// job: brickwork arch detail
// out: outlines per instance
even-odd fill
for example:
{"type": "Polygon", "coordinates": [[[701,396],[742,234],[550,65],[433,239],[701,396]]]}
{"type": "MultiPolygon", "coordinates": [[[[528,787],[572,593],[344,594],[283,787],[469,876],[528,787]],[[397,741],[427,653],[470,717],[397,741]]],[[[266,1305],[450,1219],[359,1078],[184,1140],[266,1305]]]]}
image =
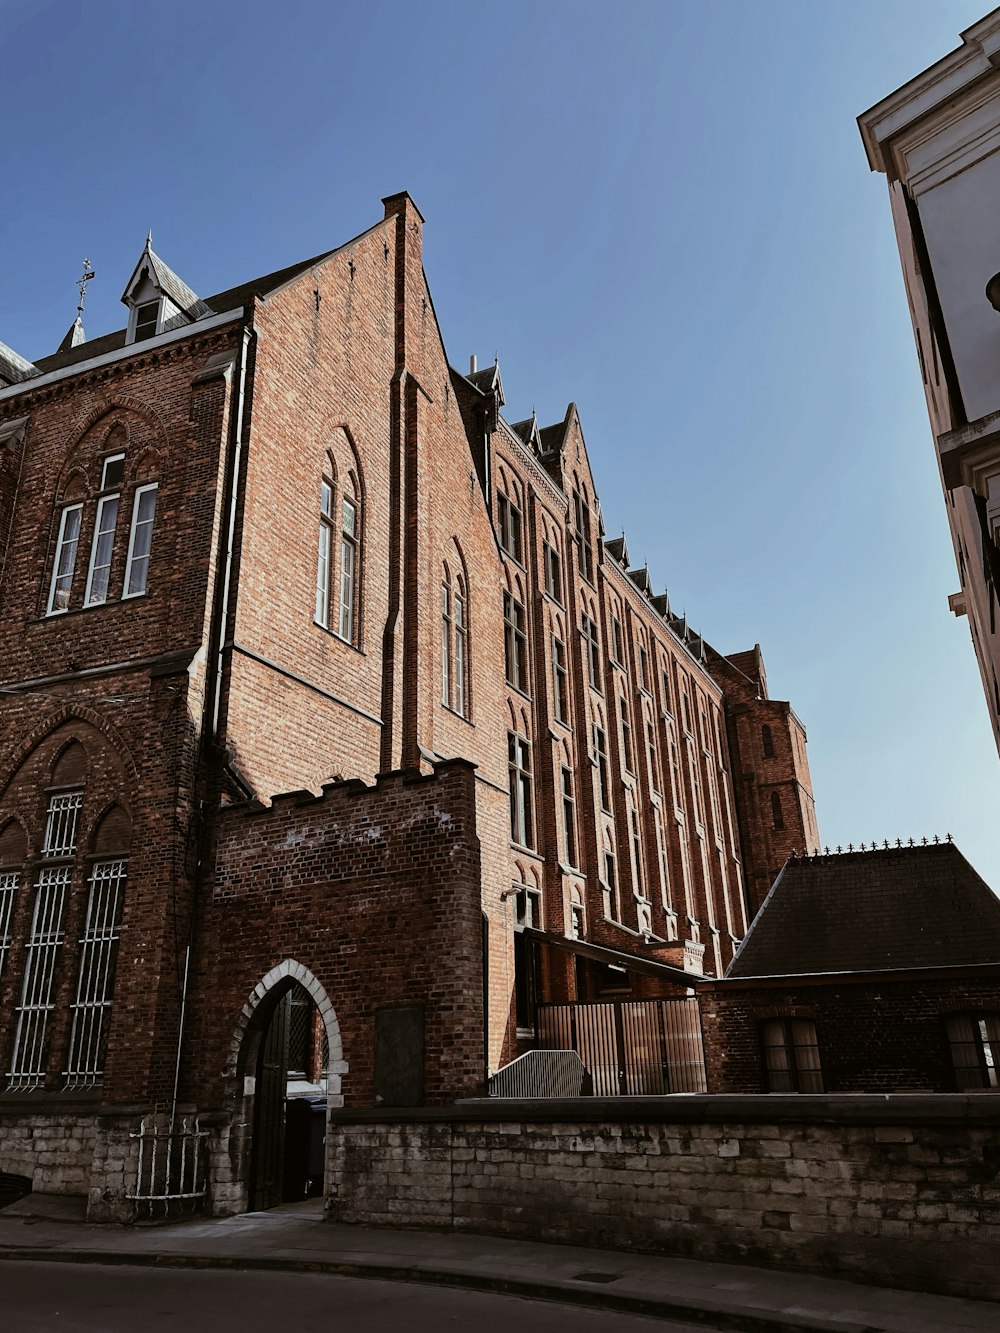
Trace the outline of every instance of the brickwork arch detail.
{"type": "Polygon", "coordinates": [[[116,728],[101,714],[88,706],[74,702],[65,705],[51,713],[28,734],[15,752],[0,784],[0,796],[6,791],[24,763],[38,747],[64,723],[74,721],[82,721],[92,726],[111,747],[121,760],[126,776],[132,784],[138,784],[138,774],[128,746],[116,728]]]}
{"type": "Polygon", "coordinates": [[[87,433],[106,416],[115,410],[135,414],[141,418],[157,433],[161,447],[167,444],[167,429],[162,416],[152,404],[131,395],[121,394],[111,398],[104,398],[78,417],[70,433],[73,442],[68,451],[68,457],[87,433]]]}
{"type": "Polygon", "coordinates": [[[335,1009],[325,989],[309,969],[292,959],[285,959],[269,971],[257,984],[240,1012],[232,1035],[225,1073],[227,1077],[235,1078],[240,1071],[248,1036],[260,1014],[261,1006],[274,997],[275,990],[281,993],[297,983],[305,989],[315,1004],[322,1018],[329,1044],[329,1070],[331,1075],[339,1075],[347,1072],[348,1066],[344,1061],[341,1031],[335,1009]]]}

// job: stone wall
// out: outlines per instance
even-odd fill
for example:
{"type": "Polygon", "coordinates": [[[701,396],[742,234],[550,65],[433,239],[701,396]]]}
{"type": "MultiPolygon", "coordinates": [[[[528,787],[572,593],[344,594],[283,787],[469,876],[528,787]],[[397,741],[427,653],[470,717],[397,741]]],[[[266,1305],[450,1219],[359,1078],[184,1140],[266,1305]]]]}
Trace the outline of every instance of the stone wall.
{"type": "Polygon", "coordinates": [[[540,1102],[477,1101],[396,1118],[389,1111],[335,1115],[328,1140],[329,1219],[354,1224],[447,1228],[811,1271],[882,1284],[988,1299],[1000,1299],[1000,1274],[995,1261],[1000,1234],[1000,1103],[988,1094],[939,1096],[714,1097],[540,1102]]]}
{"type": "Polygon", "coordinates": [[[35,1111],[0,1115],[0,1171],[22,1175],[32,1180],[32,1189],[37,1192],[82,1196],[88,1193],[98,1132],[97,1117],[94,1113],[40,1115],[35,1111]]]}

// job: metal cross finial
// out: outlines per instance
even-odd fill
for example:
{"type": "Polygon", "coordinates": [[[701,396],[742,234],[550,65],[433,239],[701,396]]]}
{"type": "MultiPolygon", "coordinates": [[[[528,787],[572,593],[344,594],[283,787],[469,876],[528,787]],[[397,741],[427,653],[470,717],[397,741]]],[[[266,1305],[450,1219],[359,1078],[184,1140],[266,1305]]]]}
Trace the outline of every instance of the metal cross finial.
{"type": "Polygon", "coordinates": [[[79,290],[79,303],[77,309],[79,316],[82,316],[84,309],[87,285],[89,281],[95,277],[95,272],[91,267],[89,259],[85,258],[83,261],[83,271],[81,279],[77,280],[76,284],[79,290]]]}

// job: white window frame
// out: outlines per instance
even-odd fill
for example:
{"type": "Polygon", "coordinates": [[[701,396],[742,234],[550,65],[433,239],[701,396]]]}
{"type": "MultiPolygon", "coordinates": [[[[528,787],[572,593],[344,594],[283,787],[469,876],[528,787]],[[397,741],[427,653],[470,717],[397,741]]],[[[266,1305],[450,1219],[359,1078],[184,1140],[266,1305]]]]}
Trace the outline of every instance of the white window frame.
{"type": "Polygon", "coordinates": [[[99,500],[95,519],[83,606],[100,605],[107,601],[110,584],[110,579],[119,509],[120,492],[103,495],[99,500]],[[95,571],[107,569],[107,579],[102,596],[92,597],[95,571]],[[106,564],[97,566],[96,562],[100,540],[103,535],[109,536],[106,564]],[[106,534],[102,531],[102,520],[107,507],[113,502],[115,506],[114,521],[106,534]]]}
{"type": "Polygon", "coordinates": [[[126,341],[126,345],[148,341],[162,332],[164,324],[164,300],[161,296],[149,301],[143,301],[131,306],[126,341]],[[157,318],[155,331],[147,337],[137,339],[137,330],[140,310],[153,304],[157,305],[157,318]]]}
{"type": "Polygon", "coordinates": [[[47,615],[63,614],[70,608],[66,606],[57,608],[54,604],[57,584],[60,578],[68,575],[67,602],[75,575],[82,525],[82,501],[64,507],[61,513],[59,531],[55,551],[47,607],[47,615]],[[75,538],[73,539],[74,551],[71,565],[65,575],[60,575],[61,558],[64,546],[68,544],[65,539],[67,520],[72,513],[80,516],[75,538]]]}
{"type": "Polygon", "coordinates": [[[339,581],[340,601],[338,611],[338,636],[344,641],[353,644],[356,640],[356,625],[355,608],[357,592],[357,577],[360,545],[358,532],[360,512],[357,502],[353,498],[344,495],[341,504],[340,577],[339,581]],[[348,508],[353,516],[353,531],[348,532],[347,517],[348,508]]]}
{"type": "Polygon", "coordinates": [[[152,529],[155,524],[156,505],[154,500],[153,517],[149,520],[150,532],[150,551],[143,557],[138,558],[146,560],[146,576],[141,589],[130,591],[130,587],[133,564],[138,515],[142,497],[149,492],[158,493],[158,483],[154,482],[137,487],[134,494],[122,596],[124,600],[147,595],[149,576],[149,564],[152,552],[152,529]]]}
{"type": "Polygon", "coordinates": [[[330,617],[333,546],[333,514],[335,499],[335,484],[325,476],[321,479],[320,516],[317,553],[316,598],[314,623],[329,631],[330,617]]]}

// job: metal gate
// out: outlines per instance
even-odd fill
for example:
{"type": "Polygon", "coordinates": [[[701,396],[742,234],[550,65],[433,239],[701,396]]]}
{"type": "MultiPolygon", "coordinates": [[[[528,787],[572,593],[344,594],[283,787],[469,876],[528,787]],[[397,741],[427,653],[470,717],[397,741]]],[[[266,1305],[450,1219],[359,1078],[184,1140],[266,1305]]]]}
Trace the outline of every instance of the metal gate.
{"type": "Polygon", "coordinates": [[[543,1004],[538,1007],[538,1047],[576,1051],[593,1078],[594,1096],[632,1096],[707,1092],[699,1003],[695,998],[676,1000],[617,1001],[602,1003],[543,1004]]]}

